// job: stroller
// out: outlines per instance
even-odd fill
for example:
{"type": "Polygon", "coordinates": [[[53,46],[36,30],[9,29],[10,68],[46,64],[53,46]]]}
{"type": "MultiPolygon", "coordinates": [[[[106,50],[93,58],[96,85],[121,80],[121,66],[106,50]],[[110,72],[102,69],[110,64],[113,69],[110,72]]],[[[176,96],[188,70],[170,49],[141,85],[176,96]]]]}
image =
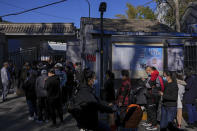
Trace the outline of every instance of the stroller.
{"type": "Polygon", "coordinates": [[[118,131],[137,131],[139,123],[141,122],[143,114],[143,112],[140,106],[136,104],[132,104],[127,107],[120,107],[118,112],[116,114],[116,124],[118,127],[118,131]]]}

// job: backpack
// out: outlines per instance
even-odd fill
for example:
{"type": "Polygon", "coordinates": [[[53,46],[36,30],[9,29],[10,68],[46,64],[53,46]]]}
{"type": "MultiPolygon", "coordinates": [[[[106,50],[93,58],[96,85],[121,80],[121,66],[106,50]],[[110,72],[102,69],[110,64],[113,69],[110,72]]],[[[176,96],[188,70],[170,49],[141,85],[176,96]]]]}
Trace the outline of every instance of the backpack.
{"type": "Polygon", "coordinates": [[[125,118],[124,121],[124,127],[127,128],[137,128],[142,119],[143,113],[143,112],[140,106],[136,104],[132,104],[127,107],[125,118]]]}
{"type": "Polygon", "coordinates": [[[125,128],[137,128],[139,124],[142,119],[143,112],[140,106],[136,104],[130,104],[129,106],[122,108],[119,109],[119,113],[116,114],[116,125],[121,126],[125,128]]]}

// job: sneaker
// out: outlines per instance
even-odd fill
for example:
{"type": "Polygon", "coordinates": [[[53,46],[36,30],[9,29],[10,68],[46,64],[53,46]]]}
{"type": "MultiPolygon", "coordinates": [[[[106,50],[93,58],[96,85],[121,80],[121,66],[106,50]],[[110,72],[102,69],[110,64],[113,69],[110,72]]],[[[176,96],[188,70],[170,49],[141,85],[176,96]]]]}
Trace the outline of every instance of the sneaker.
{"type": "Polygon", "coordinates": [[[149,126],[151,127],[147,127],[146,130],[154,131],[158,129],[156,126],[149,126]]]}
{"type": "Polygon", "coordinates": [[[30,116],[29,115],[28,120],[33,121],[34,119],[35,118],[30,116]]]}
{"type": "Polygon", "coordinates": [[[153,125],[149,123],[145,123],[141,125],[144,125],[142,126],[149,127],[153,125]]]}

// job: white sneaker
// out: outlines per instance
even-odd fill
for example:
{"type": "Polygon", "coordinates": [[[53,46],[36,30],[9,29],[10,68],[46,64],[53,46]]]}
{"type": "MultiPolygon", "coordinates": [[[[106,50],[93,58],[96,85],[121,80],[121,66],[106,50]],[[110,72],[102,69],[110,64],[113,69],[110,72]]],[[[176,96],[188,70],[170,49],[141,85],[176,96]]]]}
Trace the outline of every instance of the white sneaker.
{"type": "Polygon", "coordinates": [[[28,120],[33,121],[34,119],[34,117],[30,117],[29,115],[28,120]]]}
{"type": "Polygon", "coordinates": [[[149,123],[143,123],[145,124],[141,124],[146,127],[151,127],[153,125],[149,123]]]}
{"type": "Polygon", "coordinates": [[[147,127],[146,130],[154,131],[158,129],[156,126],[149,126],[151,127],[147,127]]]}

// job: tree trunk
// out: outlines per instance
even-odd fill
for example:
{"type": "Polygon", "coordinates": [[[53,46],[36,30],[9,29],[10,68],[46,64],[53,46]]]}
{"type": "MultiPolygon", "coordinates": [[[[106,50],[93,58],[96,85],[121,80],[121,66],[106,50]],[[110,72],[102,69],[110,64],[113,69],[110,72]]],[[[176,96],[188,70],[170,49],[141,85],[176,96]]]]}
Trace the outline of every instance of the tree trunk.
{"type": "Polygon", "coordinates": [[[175,12],[176,26],[176,31],[179,32],[180,32],[180,21],[179,8],[179,0],[174,0],[175,6],[175,12]]]}

